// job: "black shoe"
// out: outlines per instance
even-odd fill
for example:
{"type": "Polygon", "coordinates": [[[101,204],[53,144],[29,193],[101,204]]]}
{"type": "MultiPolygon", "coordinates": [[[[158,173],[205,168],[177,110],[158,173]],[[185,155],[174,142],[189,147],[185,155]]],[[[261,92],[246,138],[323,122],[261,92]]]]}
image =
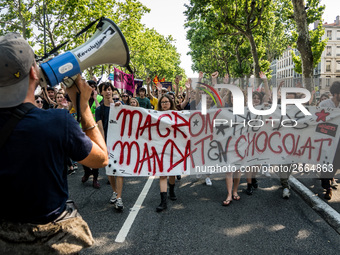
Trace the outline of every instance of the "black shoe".
{"type": "Polygon", "coordinates": [[[98,181],[97,180],[93,180],[93,188],[98,189],[100,188],[100,185],[98,181]]]}
{"type": "Polygon", "coordinates": [[[253,189],[252,184],[247,183],[249,184],[247,184],[246,194],[248,195],[252,195],[253,193],[253,189]]]}
{"type": "Polygon", "coordinates": [[[325,193],[324,197],[326,200],[331,200],[332,196],[332,188],[330,188],[326,190],[326,195],[325,193]]]}
{"type": "Polygon", "coordinates": [[[170,183],[169,185],[170,189],[169,190],[169,196],[170,200],[174,200],[173,201],[177,200],[177,198],[174,191],[175,184],[171,185],[170,183]]]}
{"type": "Polygon", "coordinates": [[[253,188],[256,188],[254,189],[258,188],[258,182],[256,178],[252,178],[252,184],[253,188]]]}
{"type": "Polygon", "coordinates": [[[160,212],[166,209],[167,209],[167,192],[162,192],[160,193],[161,197],[161,202],[160,204],[156,209],[157,212],[160,212]]]}
{"type": "Polygon", "coordinates": [[[181,180],[181,175],[177,175],[176,178],[177,176],[177,180],[181,180]]]}
{"type": "Polygon", "coordinates": [[[84,175],[81,180],[82,183],[85,183],[89,178],[89,176],[88,175],[84,175]]]}

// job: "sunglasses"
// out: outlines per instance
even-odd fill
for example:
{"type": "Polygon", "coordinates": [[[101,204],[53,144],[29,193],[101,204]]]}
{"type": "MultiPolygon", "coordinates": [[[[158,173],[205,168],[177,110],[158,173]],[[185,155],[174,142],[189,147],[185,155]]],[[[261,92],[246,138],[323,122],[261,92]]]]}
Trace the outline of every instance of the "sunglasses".
{"type": "Polygon", "coordinates": [[[118,99],[120,98],[113,98],[113,102],[114,100],[115,102],[120,100],[118,99]]]}
{"type": "Polygon", "coordinates": [[[43,103],[43,101],[41,100],[36,100],[36,103],[43,103]]]}
{"type": "Polygon", "coordinates": [[[122,97],[128,97],[128,95],[122,95],[122,97]]]}

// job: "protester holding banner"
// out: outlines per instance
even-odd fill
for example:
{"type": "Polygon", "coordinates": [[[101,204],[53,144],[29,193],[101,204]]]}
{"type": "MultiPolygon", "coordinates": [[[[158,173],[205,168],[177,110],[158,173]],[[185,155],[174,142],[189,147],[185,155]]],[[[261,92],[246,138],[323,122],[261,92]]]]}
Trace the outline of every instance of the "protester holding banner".
{"type": "MultiPolygon", "coordinates": [[[[157,212],[161,212],[167,208],[167,176],[160,176],[160,190],[161,202],[157,208],[156,209],[157,212]]],[[[158,110],[160,111],[177,110],[175,109],[175,105],[174,103],[168,94],[163,94],[165,95],[162,95],[158,103],[158,110]]],[[[175,183],[175,177],[177,176],[169,176],[169,198],[172,200],[177,200],[177,198],[174,191],[175,183]]]]}
{"type": "MultiPolygon", "coordinates": [[[[264,72],[260,72],[259,75],[263,82],[264,94],[260,92],[256,91],[253,91],[252,96],[252,98],[253,106],[268,105],[268,102],[271,97],[270,90],[269,91],[268,81],[266,76],[264,72]]],[[[256,176],[259,171],[259,166],[253,167],[254,171],[246,173],[247,185],[246,193],[249,195],[253,195],[253,189],[257,189],[258,187],[258,182],[256,178],[256,176]]]]}
{"type": "MultiPolygon", "coordinates": [[[[322,172],[320,178],[321,176],[321,186],[326,190],[326,194],[324,196],[325,199],[330,200],[332,197],[332,189],[331,185],[335,175],[337,171],[340,167],[340,156],[339,158],[340,150],[340,142],[339,140],[335,155],[333,163],[333,171],[322,172]]],[[[321,107],[340,108],[340,83],[339,81],[335,81],[331,86],[330,91],[332,95],[332,97],[333,98],[322,101],[319,105],[321,107]]]]}
{"type": "Polygon", "coordinates": [[[329,95],[325,93],[321,95],[316,105],[317,106],[319,106],[320,103],[325,100],[329,99],[329,95]]]}
{"type": "Polygon", "coordinates": [[[128,94],[129,93],[123,92],[121,97],[122,99],[122,103],[123,101],[124,105],[130,105],[130,98],[128,94]]]}
{"type": "MultiPolygon", "coordinates": [[[[118,106],[122,103],[118,100],[114,103],[113,97],[113,93],[114,88],[112,84],[108,82],[104,82],[99,85],[99,89],[100,93],[103,97],[103,104],[99,106],[96,110],[95,115],[98,126],[106,142],[107,140],[108,122],[109,120],[110,104],[113,103],[118,106]]],[[[116,177],[108,175],[108,178],[113,191],[110,201],[110,203],[114,204],[115,209],[119,210],[123,210],[124,206],[123,207],[123,202],[121,196],[122,196],[123,182],[123,177],[119,176],[116,177]]],[[[119,94],[117,92],[116,96],[119,94]]]]}

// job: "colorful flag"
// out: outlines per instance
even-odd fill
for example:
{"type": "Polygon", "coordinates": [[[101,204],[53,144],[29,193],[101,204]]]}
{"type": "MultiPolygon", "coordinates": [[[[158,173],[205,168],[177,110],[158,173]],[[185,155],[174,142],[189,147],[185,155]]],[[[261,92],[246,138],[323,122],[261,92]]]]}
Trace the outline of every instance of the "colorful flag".
{"type": "Polygon", "coordinates": [[[135,89],[134,86],[134,78],[133,74],[127,74],[123,72],[116,68],[114,68],[114,85],[116,88],[123,89],[130,91],[133,93],[135,89]]]}
{"type": "Polygon", "coordinates": [[[158,81],[160,82],[165,82],[165,77],[164,77],[160,80],[158,81]]]}
{"type": "Polygon", "coordinates": [[[153,81],[156,85],[159,81],[157,76],[157,74],[153,80],[153,81]]]}

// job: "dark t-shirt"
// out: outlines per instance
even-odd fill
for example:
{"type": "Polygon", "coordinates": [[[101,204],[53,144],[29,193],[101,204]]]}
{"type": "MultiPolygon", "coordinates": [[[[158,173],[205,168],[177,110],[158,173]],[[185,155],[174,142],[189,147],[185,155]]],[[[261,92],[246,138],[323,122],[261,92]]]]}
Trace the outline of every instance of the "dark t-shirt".
{"type": "Polygon", "coordinates": [[[140,108],[141,107],[147,109],[151,109],[151,105],[150,100],[146,97],[143,98],[143,99],[139,97],[135,98],[138,100],[140,108]]]}
{"type": "MultiPolygon", "coordinates": [[[[66,110],[58,109],[52,109],[46,110],[33,108],[26,115],[17,125],[8,139],[5,145],[0,150],[0,197],[2,205],[0,212],[0,219],[5,219],[17,222],[46,223],[56,219],[65,208],[68,197],[67,174],[67,168],[66,163],[68,158],[78,161],[82,160],[88,156],[92,148],[92,141],[86,136],[72,116],[66,110]]],[[[4,110],[0,110],[0,130],[9,117],[4,110]]]]}
{"type": "Polygon", "coordinates": [[[110,107],[108,107],[103,104],[96,108],[95,113],[95,118],[98,123],[99,120],[103,120],[102,121],[105,137],[105,141],[107,141],[108,123],[109,117],[110,107]]]}

